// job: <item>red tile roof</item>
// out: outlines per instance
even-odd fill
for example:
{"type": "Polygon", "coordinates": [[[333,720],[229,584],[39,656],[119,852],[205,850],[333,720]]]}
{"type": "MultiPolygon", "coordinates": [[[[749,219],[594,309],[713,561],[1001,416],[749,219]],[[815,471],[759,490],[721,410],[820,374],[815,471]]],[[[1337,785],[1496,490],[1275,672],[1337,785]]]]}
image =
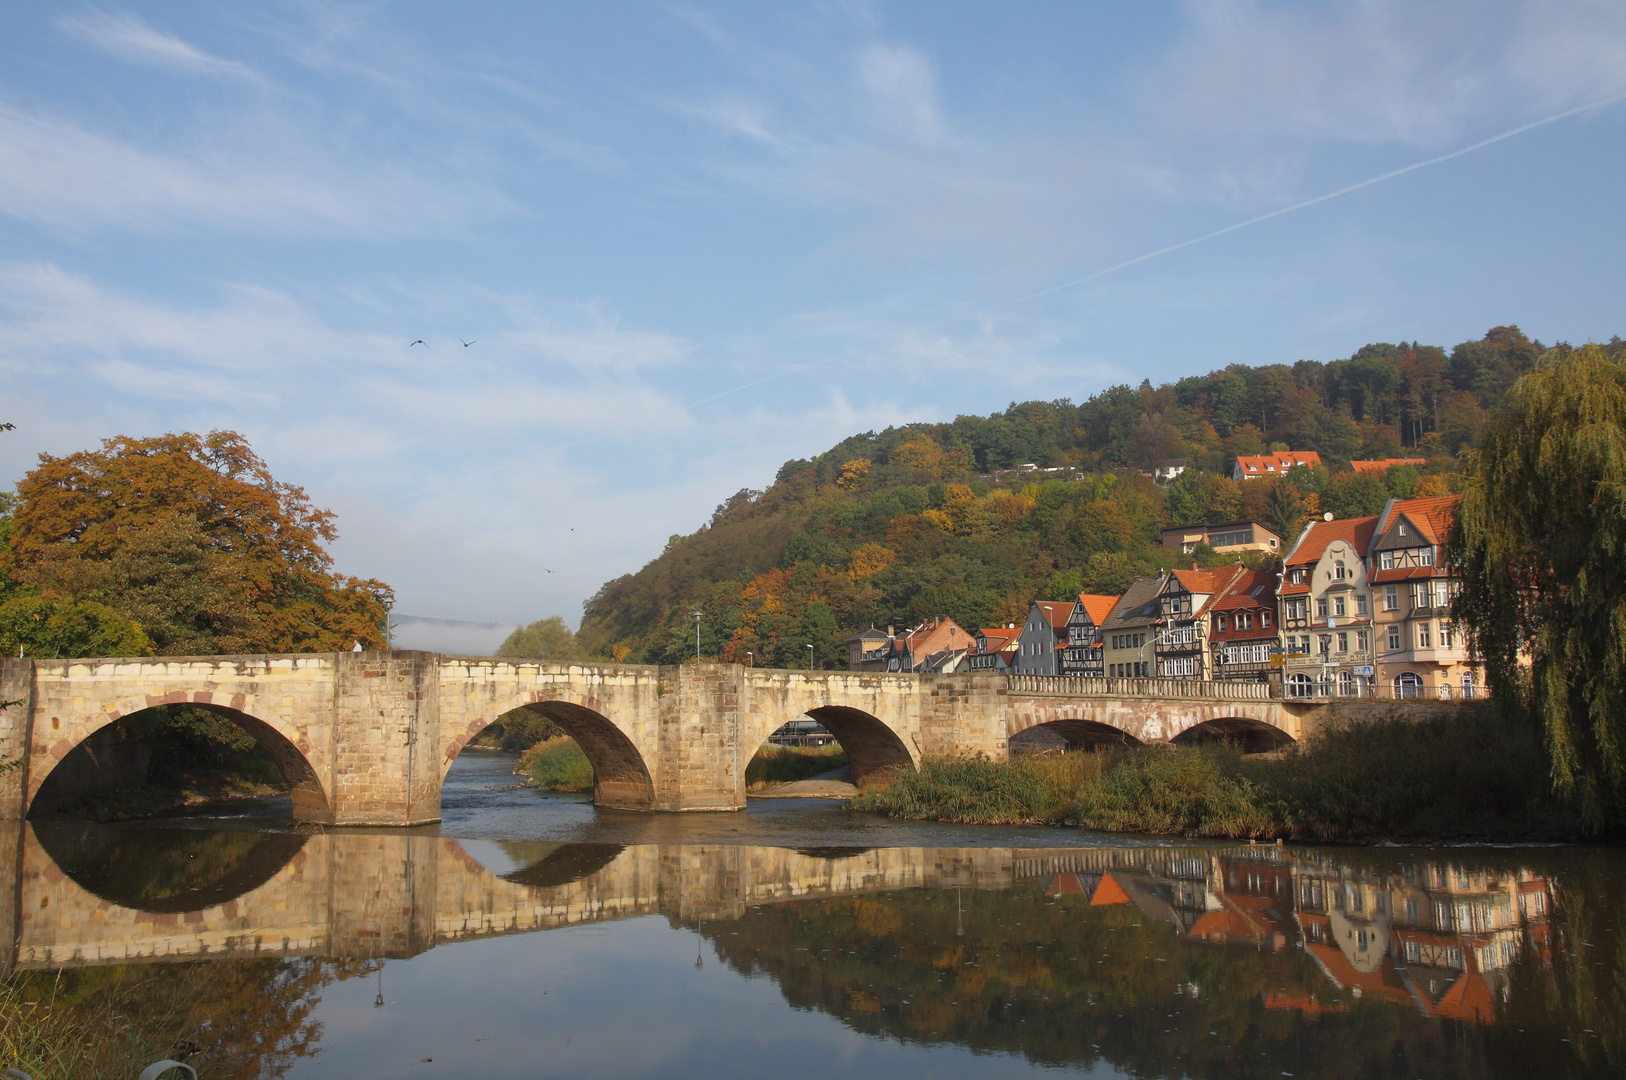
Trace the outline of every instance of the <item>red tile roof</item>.
{"type": "Polygon", "coordinates": [[[1316,520],[1301,538],[1285,560],[1287,566],[1301,566],[1316,563],[1325,551],[1328,545],[1337,540],[1345,540],[1355,548],[1357,557],[1365,559],[1376,531],[1378,516],[1326,521],[1316,520]]]}
{"type": "Polygon", "coordinates": [[[1269,570],[1246,570],[1234,579],[1219,598],[1210,606],[1214,612],[1275,606],[1276,586],[1276,572],[1269,570]]]}
{"type": "Polygon", "coordinates": [[[1460,495],[1441,496],[1397,501],[1392,504],[1380,530],[1380,534],[1387,534],[1399,517],[1403,516],[1423,534],[1423,539],[1432,544],[1443,543],[1450,530],[1461,499],[1460,495]]]}
{"type": "Polygon", "coordinates": [[[1285,451],[1260,455],[1238,455],[1237,466],[1245,477],[1254,477],[1266,475],[1280,475],[1295,465],[1318,466],[1322,464],[1319,454],[1314,451],[1285,451]]]}
{"type": "Polygon", "coordinates": [[[1081,593],[1078,598],[1083,603],[1090,618],[1096,626],[1102,625],[1110,614],[1120,597],[1106,595],[1081,593]]]}
{"type": "Polygon", "coordinates": [[[1426,458],[1388,458],[1384,459],[1358,460],[1351,462],[1352,470],[1357,473],[1382,473],[1395,466],[1404,465],[1427,465],[1426,458]]]}
{"type": "Polygon", "coordinates": [[[1064,634],[1073,609],[1073,603],[1068,601],[1035,601],[1043,616],[1057,634],[1064,634]]]}

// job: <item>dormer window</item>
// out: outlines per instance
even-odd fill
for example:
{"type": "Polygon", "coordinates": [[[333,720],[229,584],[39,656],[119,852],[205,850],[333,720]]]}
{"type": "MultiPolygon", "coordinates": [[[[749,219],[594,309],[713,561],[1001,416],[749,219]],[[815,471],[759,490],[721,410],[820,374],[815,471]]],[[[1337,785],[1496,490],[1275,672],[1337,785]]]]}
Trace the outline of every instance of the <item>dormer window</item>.
{"type": "Polygon", "coordinates": [[[1227,618],[1224,614],[1216,616],[1216,630],[1220,632],[1226,631],[1227,625],[1227,618]]]}
{"type": "Polygon", "coordinates": [[[1290,580],[1291,584],[1299,585],[1304,583],[1304,570],[1300,569],[1295,569],[1291,571],[1290,580]]]}

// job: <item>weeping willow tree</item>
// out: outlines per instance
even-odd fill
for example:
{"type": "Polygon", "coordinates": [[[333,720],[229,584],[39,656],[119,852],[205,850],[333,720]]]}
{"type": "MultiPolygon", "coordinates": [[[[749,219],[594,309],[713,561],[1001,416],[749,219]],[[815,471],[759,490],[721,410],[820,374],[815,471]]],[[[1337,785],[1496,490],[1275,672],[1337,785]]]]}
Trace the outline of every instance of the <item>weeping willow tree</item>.
{"type": "Polygon", "coordinates": [[[1499,700],[1525,711],[1542,725],[1556,789],[1577,800],[1588,823],[1600,828],[1626,806],[1626,364],[1592,344],[1577,350],[1551,350],[1535,369],[1517,381],[1466,461],[1464,499],[1452,537],[1450,557],[1461,569],[1464,587],[1455,610],[1499,700]]]}

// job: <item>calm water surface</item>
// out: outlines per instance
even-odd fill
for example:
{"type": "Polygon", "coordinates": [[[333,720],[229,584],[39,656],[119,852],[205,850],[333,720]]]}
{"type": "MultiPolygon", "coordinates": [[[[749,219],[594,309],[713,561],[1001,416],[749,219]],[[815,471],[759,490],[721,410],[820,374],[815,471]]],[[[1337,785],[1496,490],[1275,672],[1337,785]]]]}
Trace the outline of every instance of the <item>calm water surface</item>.
{"type": "Polygon", "coordinates": [[[275,802],[217,817],[109,826],[36,822],[21,835],[13,957],[25,990],[88,1009],[104,994],[134,1001],[129,1022],[180,1040],[203,1077],[824,1077],[864,1070],[888,1077],[1065,1074],[1149,1077],[1539,1077],[1626,1075],[1626,971],[1621,920],[1626,859],[1619,850],[1571,848],[1375,849],[1169,844],[1066,830],[961,827],[879,821],[815,801],[759,801],[743,814],[645,815],[598,812],[584,799],[514,789],[507,755],[465,753],[448,777],[438,829],[311,832],[288,826],[275,802]]]}

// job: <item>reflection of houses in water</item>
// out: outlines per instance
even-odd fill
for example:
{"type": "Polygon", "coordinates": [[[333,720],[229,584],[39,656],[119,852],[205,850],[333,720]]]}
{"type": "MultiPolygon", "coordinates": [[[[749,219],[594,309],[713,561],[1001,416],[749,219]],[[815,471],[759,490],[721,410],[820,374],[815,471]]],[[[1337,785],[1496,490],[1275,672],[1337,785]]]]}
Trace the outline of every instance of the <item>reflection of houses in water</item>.
{"type": "MultiPolygon", "coordinates": [[[[1274,846],[1201,856],[1181,853],[1147,859],[1142,865],[1094,872],[1052,874],[1044,883],[1047,895],[1085,895],[1093,906],[1134,903],[1147,918],[1170,923],[1188,943],[1279,950],[1293,944],[1303,948],[1337,989],[1357,997],[1412,1004],[1426,1015],[1459,1020],[1489,1020],[1508,991],[1508,969],[1526,948],[1544,961],[1550,957],[1551,888],[1546,879],[1526,870],[1475,870],[1444,863],[1416,863],[1394,872],[1363,872],[1317,858],[1298,859],[1274,846]]],[[[1267,993],[1266,1006],[1317,1013],[1342,1008],[1338,1002],[1267,993]]]]}

